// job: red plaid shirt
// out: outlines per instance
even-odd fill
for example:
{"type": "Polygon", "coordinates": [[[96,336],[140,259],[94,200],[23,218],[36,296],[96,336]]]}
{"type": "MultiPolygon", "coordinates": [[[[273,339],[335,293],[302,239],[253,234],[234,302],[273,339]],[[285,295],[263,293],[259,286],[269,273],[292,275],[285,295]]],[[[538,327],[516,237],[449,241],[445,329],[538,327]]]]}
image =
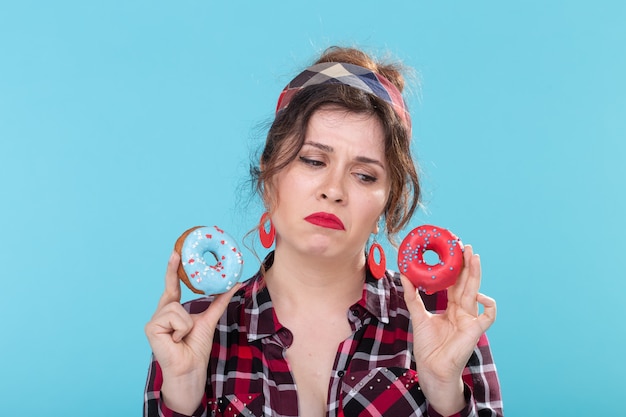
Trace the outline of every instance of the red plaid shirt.
{"type": "MultiPolygon", "coordinates": [[[[412,353],[412,329],[398,273],[377,280],[367,274],[362,299],[352,307],[346,316],[354,333],[338,347],[328,390],[327,417],[356,416],[422,416],[441,417],[429,405],[420,389],[412,353]]],[[[193,416],[298,416],[297,388],[285,357],[285,350],[292,344],[293,334],[278,322],[269,293],[262,283],[262,276],[258,273],[233,297],[216,330],[209,364],[206,394],[193,416]]],[[[457,416],[502,416],[502,405],[499,382],[487,339],[483,334],[463,374],[467,406],[457,416]]],[[[162,376],[159,364],[153,359],[149,370],[144,399],[144,416],[182,417],[182,415],[169,410],[160,399],[162,376]]],[[[447,302],[446,292],[441,292],[428,296],[421,294],[429,311],[443,311],[447,302]]],[[[212,298],[202,298],[184,304],[189,313],[200,313],[208,307],[212,298]]]]}

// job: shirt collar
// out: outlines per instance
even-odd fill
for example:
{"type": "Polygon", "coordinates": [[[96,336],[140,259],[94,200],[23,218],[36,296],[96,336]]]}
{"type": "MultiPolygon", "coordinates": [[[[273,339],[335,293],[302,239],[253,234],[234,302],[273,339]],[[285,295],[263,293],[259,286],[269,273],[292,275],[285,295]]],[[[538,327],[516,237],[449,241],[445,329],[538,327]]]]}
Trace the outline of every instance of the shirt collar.
{"type": "Polygon", "coordinates": [[[361,299],[357,304],[360,305],[381,322],[385,324],[389,324],[389,317],[395,315],[393,312],[398,307],[392,301],[391,293],[395,290],[395,286],[392,281],[392,277],[388,272],[380,279],[373,278],[368,268],[363,290],[363,295],[361,299]]]}
{"type": "MultiPolygon", "coordinates": [[[[278,320],[267,288],[264,281],[262,272],[258,271],[244,286],[245,320],[248,341],[253,341],[273,335],[283,328],[278,320]]],[[[360,306],[382,323],[388,324],[391,317],[395,316],[395,311],[397,307],[397,297],[392,297],[392,293],[397,292],[393,277],[388,271],[382,279],[375,279],[367,269],[362,298],[355,305],[360,306]]],[[[266,270],[270,268],[273,262],[274,253],[272,251],[266,258],[263,263],[266,270]]]]}
{"type": "Polygon", "coordinates": [[[267,288],[264,281],[261,272],[258,272],[250,281],[251,288],[246,288],[245,307],[245,321],[247,329],[247,337],[250,342],[270,336],[276,333],[283,327],[278,320],[267,288]]]}

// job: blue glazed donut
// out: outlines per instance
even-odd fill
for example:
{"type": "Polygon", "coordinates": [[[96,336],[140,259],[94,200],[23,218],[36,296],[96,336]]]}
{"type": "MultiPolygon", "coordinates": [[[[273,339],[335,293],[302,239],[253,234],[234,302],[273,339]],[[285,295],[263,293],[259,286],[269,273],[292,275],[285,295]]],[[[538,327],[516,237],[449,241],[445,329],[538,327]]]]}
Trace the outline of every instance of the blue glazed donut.
{"type": "Polygon", "coordinates": [[[242,277],[243,259],[234,239],[217,226],[198,226],[188,230],[179,237],[176,243],[175,248],[182,258],[178,270],[178,276],[193,293],[208,295],[224,293],[229,290],[238,282],[243,282],[242,277]]]}

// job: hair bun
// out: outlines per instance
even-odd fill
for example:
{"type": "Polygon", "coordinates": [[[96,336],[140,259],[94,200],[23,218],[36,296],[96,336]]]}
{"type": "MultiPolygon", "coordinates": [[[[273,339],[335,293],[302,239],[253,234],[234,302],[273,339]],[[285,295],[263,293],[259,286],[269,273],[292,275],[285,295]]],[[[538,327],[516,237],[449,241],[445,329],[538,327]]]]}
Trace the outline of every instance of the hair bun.
{"type": "Polygon", "coordinates": [[[364,52],[358,49],[345,47],[333,46],[326,49],[315,63],[316,64],[327,62],[339,62],[357,65],[368,69],[381,75],[391,82],[401,93],[405,85],[405,80],[402,74],[404,70],[403,66],[398,63],[382,62],[374,59],[364,52]]]}

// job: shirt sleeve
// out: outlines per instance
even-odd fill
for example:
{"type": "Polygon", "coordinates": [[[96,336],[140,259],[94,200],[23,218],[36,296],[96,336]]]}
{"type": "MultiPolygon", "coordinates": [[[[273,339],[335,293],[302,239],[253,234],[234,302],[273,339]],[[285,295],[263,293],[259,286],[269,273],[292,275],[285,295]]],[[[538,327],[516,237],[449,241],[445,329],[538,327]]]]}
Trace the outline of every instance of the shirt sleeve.
{"type": "Polygon", "coordinates": [[[144,396],[144,409],[143,413],[144,417],[206,417],[207,413],[207,403],[206,394],[202,399],[201,404],[191,416],[178,413],[168,408],[161,399],[161,388],[163,381],[161,369],[158,363],[152,355],[151,365],[149,369],[144,396]]]}
{"type": "MultiPolygon", "coordinates": [[[[489,344],[486,334],[482,335],[465,369],[462,377],[465,385],[464,393],[466,401],[466,405],[464,409],[459,412],[448,417],[503,417],[503,409],[500,386],[499,380],[489,344]]],[[[447,417],[441,415],[429,405],[427,413],[429,417],[447,417]]]]}
{"type": "Polygon", "coordinates": [[[467,385],[468,384],[464,384],[464,393],[466,404],[464,408],[457,413],[449,416],[444,416],[439,413],[430,406],[430,404],[428,405],[427,412],[428,417],[461,417],[476,416],[475,403],[472,396],[471,391],[467,385]]]}

